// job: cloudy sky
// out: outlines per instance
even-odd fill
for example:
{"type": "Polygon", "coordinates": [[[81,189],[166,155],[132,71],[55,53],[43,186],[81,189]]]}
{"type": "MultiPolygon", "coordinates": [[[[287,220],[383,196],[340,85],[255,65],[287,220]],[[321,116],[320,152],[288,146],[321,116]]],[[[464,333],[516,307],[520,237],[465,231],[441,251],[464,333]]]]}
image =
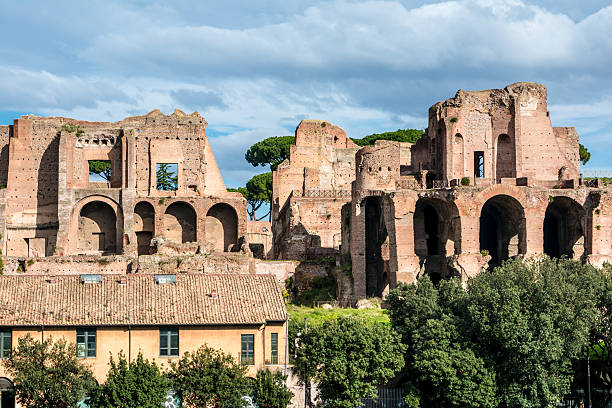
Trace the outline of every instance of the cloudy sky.
{"type": "Polygon", "coordinates": [[[2,40],[0,44],[0,123],[7,124],[20,114],[61,115],[86,120],[118,120],[158,108],[167,113],[177,108],[187,112],[198,111],[209,121],[208,134],[227,186],[241,185],[257,171],[242,159],[248,146],[268,136],[291,134],[302,118],[326,119],[344,128],[351,137],[408,127],[425,128],[428,106],[453,96],[458,89],[501,88],[516,81],[536,81],[547,85],[553,126],[576,126],[583,142],[593,154],[589,169],[611,168],[612,130],[612,6],[598,0],[482,0],[435,2],[423,0],[371,1],[261,0],[193,1],[95,0],[78,2],[70,0],[2,1],[2,40]]]}

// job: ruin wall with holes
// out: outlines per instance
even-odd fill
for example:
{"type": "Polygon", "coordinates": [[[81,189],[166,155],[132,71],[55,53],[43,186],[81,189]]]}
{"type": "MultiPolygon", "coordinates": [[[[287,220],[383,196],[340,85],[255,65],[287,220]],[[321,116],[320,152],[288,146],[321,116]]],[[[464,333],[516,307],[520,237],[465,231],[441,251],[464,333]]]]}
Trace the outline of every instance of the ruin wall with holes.
{"type": "Polygon", "coordinates": [[[341,242],[341,208],[350,201],[351,184],[355,177],[354,157],[358,148],[340,127],[321,120],[303,120],[298,126],[295,133],[296,141],[295,145],[291,146],[290,157],[278,166],[273,175],[272,221],[274,257],[278,259],[294,259],[299,260],[314,259],[332,255],[339,250],[341,242]]]}
{"type": "Polygon", "coordinates": [[[422,138],[415,144],[380,141],[359,150],[355,156],[355,174],[350,205],[343,210],[342,241],[344,250],[351,255],[354,294],[357,298],[383,295],[399,282],[414,282],[421,274],[428,274],[435,280],[456,276],[463,280],[510,258],[551,256],[573,258],[598,266],[612,259],[612,237],[611,190],[598,181],[580,179],[579,140],[574,127],[552,127],[547,107],[547,95],[545,86],[532,83],[515,83],[501,90],[459,91],[455,97],[429,108],[429,126],[422,138]]]}
{"type": "Polygon", "coordinates": [[[15,120],[13,126],[0,127],[0,185],[7,186],[1,190],[0,211],[4,216],[0,225],[2,237],[0,242],[4,256],[23,260],[57,256],[116,255],[130,257],[149,254],[155,247],[153,240],[157,238],[182,245],[191,242],[200,243],[207,253],[248,250],[245,200],[240,194],[227,192],[206,135],[206,121],[196,112],[190,115],[178,111],[166,116],[157,110],[145,115],[128,118],[116,123],[79,121],[68,118],[25,116],[15,120]],[[156,169],[159,163],[170,164],[176,170],[177,186],[166,190],[158,190],[156,169]],[[110,170],[109,180],[91,178],[88,165],[91,160],[109,162],[110,170]]]}

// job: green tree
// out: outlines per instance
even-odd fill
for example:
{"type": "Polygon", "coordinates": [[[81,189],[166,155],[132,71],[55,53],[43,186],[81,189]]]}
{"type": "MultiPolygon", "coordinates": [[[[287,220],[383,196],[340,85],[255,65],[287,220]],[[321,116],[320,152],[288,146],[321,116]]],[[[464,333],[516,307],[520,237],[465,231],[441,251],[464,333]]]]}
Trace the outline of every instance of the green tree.
{"type": "Polygon", "coordinates": [[[360,406],[362,398],[375,398],[377,394],[377,386],[392,378],[396,372],[402,369],[404,348],[394,332],[388,325],[368,323],[361,318],[341,317],[310,328],[306,334],[302,334],[298,339],[295,362],[296,369],[302,378],[311,378],[317,383],[320,398],[329,408],[355,408],[360,406]]]}
{"type": "Polygon", "coordinates": [[[365,146],[372,145],[378,140],[386,140],[402,142],[416,143],[424,133],[424,130],[412,129],[398,129],[397,131],[387,132],[379,134],[372,134],[360,139],[351,139],[359,146],[365,146]]]}
{"type": "Polygon", "coordinates": [[[115,407],[132,408],[159,408],[164,402],[169,386],[168,382],[155,362],[150,362],[142,357],[142,353],[138,354],[136,361],[128,363],[123,354],[120,353],[116,364],[111,355],[110,362],[110,368],[106,382],[94,391],[88,403],[93,408],[111,408],[115,407]]]}
{"type": "Polygon", "coordinates": [[[172,362],[168,376],[178,398],[185,404],[190,406],[203,407],[209,406],[213,407],[236,408],[242,407],[243,403],[242,397],[247,394],[248,389],[245,377],[246,367],[236,363],[231,356],[207,346],[203,346],[194,353],[186,352],[178,362],[172,362]]]}
{"type": "Polygon", "coordinates": [[[178,177],[177,170],[174,170],[170,167],[171,165],[176,166],[176,164],[164,163],[157,163],[156,177],[157,189],[159,190],[172,191],[177,190],[178,186],[178,177]]]}
{"type": "Polygon", "coordinates": [[[286,385],[287,376],[280,371],[272,371],[267,368],[263,369],[260,369],[257,373],[253,390],[253,399],[257,406],[261,408],[286,408],[291,401],[293,394],[286,385]]]}
{"type": "Polygon", "coordinates": [[[29,334],[18,339],[18,345],[12,352],[9,358],[2,361],[5,368],[10,375],[14,383],[17,401],[21,406],[31,408],[53,407],[62,408],[73,407],[90,393],[96,384],[91,371],[85,364],[83,360],[77,358],[76,348],[75,344],[68,344],[63,338],[55,341],[50,337],[43,341],[34,340],[29,334]]]}
{"type": "Polygon", "coordinates": [[[581,144],[579,144],[579,155],[581,163],[584,165],[590,160],[591,155],[587,148],[581,144]]]}
{"type": "MultiPolygon", "coordinates": [[[[248,207],[248,213],[251,220],[256,220],[256,211],[265,203],[271,203],[272,197],[272,172],[267,172],[265,173],[259,174],[253,177],[247,182],[246,187],[240,187],[235,189],[231,188],[227,190],[241,193],[247,201],[248,207]]],[[[269,215],[269,212],[260,218],[260,220],[269,215]]]]}
{"type": "Polygon", "coordinates": [[[245,159],[254,166],[265,166],[269,165],[271,171],[274,171],[280,163],[289,157],[290,150],[290,146],[295,144],[295,136],[280,136],[278,137],[270,137],[254,144],[248,149],[245,155],[245,159]]]}
{"type": "Polygon", "coordinates": [[[442,281],[437,289],[427,277],[420,278],[415,285],[401,285],[388,296],[391,323],[402,336],[402,341],[409,345],[406,355],[406,371],[414,378],[410,383],[411,401],[420,400],[422,407],[447,406],[488,406],[492,390],[496,389],[496,407],[554,407],[568,391],[572,376],[571,363],[585,355],[591,330],[599,314],[598,301],[602,285],[602,273],[591,267],[572,260],[543,259],[539,261],[509,261],[491,271],[484,272],[469,281],[465,292],[457,281],[442,281]],[[474,389],[473,383],[481,383],[480,389],[474,389]]]}
{"type": "Polygon", "coordinates": [[[110,161],[106,160],[91,160],[87,163],[89,164],[89,175],[96,175],[102,178],[108,182],[112,181],[111,180],[111,165],[110,161]]]}

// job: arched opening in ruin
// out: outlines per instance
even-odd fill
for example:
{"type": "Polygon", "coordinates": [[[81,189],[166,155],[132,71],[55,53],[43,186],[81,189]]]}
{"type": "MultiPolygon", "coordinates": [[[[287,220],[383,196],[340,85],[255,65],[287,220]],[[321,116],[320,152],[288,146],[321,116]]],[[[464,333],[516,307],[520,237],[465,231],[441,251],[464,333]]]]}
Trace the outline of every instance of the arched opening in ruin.
{"type": "Polygon", "coordinates": [[[389,283],[388,278],[389,261],[390,257],[389,238],[384,220],[382,201],[381,197],[369,197],[364,200],[365,210],[365,216],[366,284],[366,297],[382,297],[384,292],[388,290],[389,283]]]}
{"type": "Polygon", "coordinates": [[[513,177],[514,169],[514,150],[512,141],[508,134],[500,134],[497,140],[496,151],[496,179],[505,178],[509,178],[513,177]]]}
{"type": "Polygon", "coordinates": [[[572,199],[568,197],[553,197],[547,207],[543,227],[543,233],[544,253],[552,257],[559,258],[564,256],[569,258],[580,259],[585,253],[584,220],[586,211],[582,206],[572,199]]]}
{"type": "Polygon", "coordinates": [[[195,210],[188,204],[184,202],[175,202],[168,207],[164,214],[164,230],[163,234],[165,238],[178,243],[195,242],[196,240],[196,236],[197,218],[195,210]]]}
{"type": "Polygon", "coordinates": [[[14,386],[11,380],[5,377],[0,377],[0,408],[15,408],[15,393],[14,386]]]}
{"type": "Polygon", "coordinates": [[[515,198],[507,195],[498,195],[489,199],[481,209],[479,239],[480,237],[480,250],[484,253],[488,253],[491,257],[489,264],[491,267],[499,265],[505,260],[509,258],[526,252],[525,229],[525,219],[523,207],[515,198]]]}
{"type": "Polygon", "coordinates": [[[418,200],[415,208],[413,225],[414,235],[415,254],[419,257],[421,264],[425,266],[425,271],[435,281],[448,276],[448,269],[446,257],[460,252],[459,246],[460,222],[457,207],[453,204],[438,198],[423,197],[418,200]]]}
{"type": "Polygon", "coordinates": [[[78,224],[78,252],[82,254],[111,254],[116,253],[117,247],[117,228],[116,230],[117,218],[115,212],[110,205],[101,201],[93,201],[88,203],[81,209],[78,224]]]}
{"type": "Polygon", "coordinates": [[[138,255],[147,255],[151,254],[151,242],[154,233],[155,219],[155,211],[153,205],[145,201],[137,203],[134,209],[134,230],[136,235],[138,255]]]}
{"type": "Polygon", "coordinates": [[[219,203],[214,205],[208,210],[206,218],[206,240],[217,252],[229,252],[235,249],[237,243],[238,233],[238,218],[236,212],[233,207],[225,203],[219,203]]]}

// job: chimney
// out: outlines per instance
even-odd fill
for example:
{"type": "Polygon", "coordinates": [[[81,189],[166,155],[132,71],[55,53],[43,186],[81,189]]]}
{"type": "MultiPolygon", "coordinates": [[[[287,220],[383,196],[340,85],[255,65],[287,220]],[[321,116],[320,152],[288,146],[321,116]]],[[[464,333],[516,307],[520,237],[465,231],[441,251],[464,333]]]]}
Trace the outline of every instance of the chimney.
{"type": "Polygon", "coordinates": [[[213,289],[210,294],[211,299],[216,299],[218,297],[217,290],[215,289],[213,289]]]}
{"type": "Polygon", "coordinates": [[[119,284],[122,285],[126,285],[127,283],[127,276],[125,275],[121,275],[119,278],[119,284]]]}
{"type": "Polygon", "coordinates": [[[46,281],[51,284],[55,284],[56,282],[56,277],[55,275],[51,275],[47,277],[46,281]]]}

